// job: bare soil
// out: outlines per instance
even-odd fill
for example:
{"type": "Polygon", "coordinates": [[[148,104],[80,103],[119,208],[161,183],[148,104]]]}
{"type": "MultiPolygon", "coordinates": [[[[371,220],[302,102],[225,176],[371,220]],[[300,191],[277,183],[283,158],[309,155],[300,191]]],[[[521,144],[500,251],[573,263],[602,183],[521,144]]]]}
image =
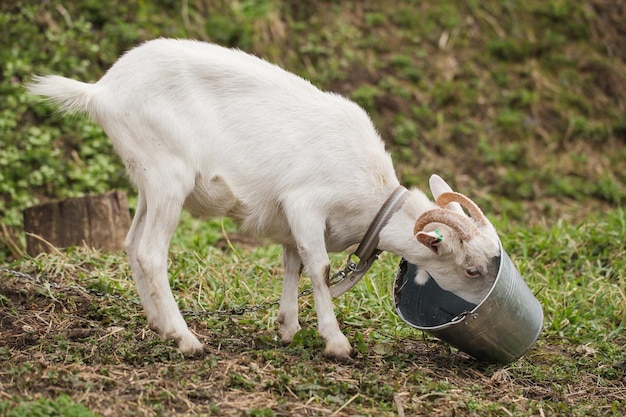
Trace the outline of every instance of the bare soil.
{"type": "Polygon", "coordinates": [[[100,308],[106,308],[112,301],[74,289],[35,285],[4,271],[0,280],[0,293],[6,297],[0,308],[0,401],[27,395],[31,398],[49,398],[64,393],[103,416],[200,415],[272,415],[253,413],[271,410],[278,416],[309,415],[418,415],[441,416],[470,415],[553,415],[554,411],[573,409],[585,411],[589,415],[609,415],[626,397],[625,364],[603,365],[613,369],[601,371],[585,365],[597,352],[558,338],[541,340],[529,354],[514,364],[504,367],[482,364],[434,339],[400,340],[387,348],[363,339],[369,346],[358,351],[349,362],[338,362],[321,357],[319,346],[306,346],[302,349],[285,348],[275,341],[273,329],[260,329],[238,317],[223,318],[221,330],[210,329],[205,320],[193,319],[191,325],[208,346],[203,358],[184,358],[170,344],[159,341],[154,333],[143,325],[138,307],[129,302],[130,319],[113,322],[106,316],[98,317],[100,308]],[[564,364],[581,362],[569,378],[562,369],[550,376],[550,368],[560,361],[564,364]]]}

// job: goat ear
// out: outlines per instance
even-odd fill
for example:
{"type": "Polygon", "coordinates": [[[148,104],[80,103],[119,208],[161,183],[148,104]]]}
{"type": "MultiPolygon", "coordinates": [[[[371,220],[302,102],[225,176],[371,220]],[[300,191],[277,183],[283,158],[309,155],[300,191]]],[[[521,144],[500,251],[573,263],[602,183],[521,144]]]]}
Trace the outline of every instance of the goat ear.
{"type": "Polygon", "coordinates": [[[417,240],[422,244],[433,251],[436,254],[438,254],[438,248],[442,241],[441,235],[434,232],[425,232],[421,231],[416,234],[417,240]]]}
{"type": "Polygon", "coordinates": [[[429,186],[435,200],[444,192],[453,192],[452,188],[439,176],[433,173],[429,180],[429,186]]]}
{"type": "MultiPolygon", "coordinates": [[[[433,195],[435,202],[441,194],[448,192],[453,192],[453,190],[439,175],[434,174],[429,178],[429,183],[430,189],[433,195]]],[[[463,214],[464,212],[460,204],[455,202],[448,205],[444,208],[463,214]]]]}

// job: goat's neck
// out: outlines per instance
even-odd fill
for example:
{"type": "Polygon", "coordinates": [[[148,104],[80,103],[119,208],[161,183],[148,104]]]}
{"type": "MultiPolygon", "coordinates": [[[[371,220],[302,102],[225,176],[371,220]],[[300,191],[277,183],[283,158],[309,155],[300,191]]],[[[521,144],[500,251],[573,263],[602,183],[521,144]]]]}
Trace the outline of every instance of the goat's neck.
{"type": "Polygon", "coordinates": [[[399,184],[396,179],[395,183],[391,181],[386,186],[376,189],[355,186],[349,193],[337,192],[334,199],[335,205],[328,207],[325,228],[326,248],[328,252],[343,252],[362,240],[372,221],[385,201],[399,184]]]}
{"type": "Polygon", "coordinates": [[[412,189],[409,196],[402,206],[399,211],[392,216],[387,224],[380,232],[378,249],[399,255],[414,263],[419,263],[419,260],[431,257],[432,255],[431,251],[418,242],[413,233],[415,223],[419,216],[426,211],[437,207],[436,204],[429,200],[424,193],[416,189],[412,189]]]}

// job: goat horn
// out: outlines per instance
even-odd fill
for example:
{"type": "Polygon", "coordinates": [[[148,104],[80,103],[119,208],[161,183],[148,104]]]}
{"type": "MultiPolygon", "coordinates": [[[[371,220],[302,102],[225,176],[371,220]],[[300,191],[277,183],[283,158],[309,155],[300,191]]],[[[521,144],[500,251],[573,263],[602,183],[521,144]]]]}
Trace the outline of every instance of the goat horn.
{"type": "Polygon", "coordinates": [[[414,229],[414,235],[423,230],[425,226],[431,223],[439,223],[447,225],[459,233],[461,240],[468,241],[481,232],[472,224],[468,217],[462,214],[449,210],[443,209],[434,209],[425,212],[417,219],[414,229]]]}
{"type": "Polygon", "coordinates": [[[461,206],[467,210],[473,220],[480,226],[484,226],[488,224],[488,220],[478,205],[466,196],[460,193],[454,192],[443,192],[437,199],[437,205],[443,208],[448,204],[452,202],[458,202],[461,206]]]}

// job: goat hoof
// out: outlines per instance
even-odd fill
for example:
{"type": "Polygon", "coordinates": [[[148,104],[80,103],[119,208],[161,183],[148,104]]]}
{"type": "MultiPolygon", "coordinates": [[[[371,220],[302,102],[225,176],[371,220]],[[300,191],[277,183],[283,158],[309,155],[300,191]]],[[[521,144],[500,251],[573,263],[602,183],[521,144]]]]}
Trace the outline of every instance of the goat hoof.
{"type": "Polygon", "coordinates": [[[294,337],[295,335],[300,329],[301,328],[299,324],[295,325],[297,326],[287,329],[282,327],[279,331],[280,336],[280,340],[283,345],[287,345],[293,342],[294,337]]]}
{"type": "Polygon", "coordinates": [[[193,339],[189,338],[186,340],[182,338],[179,342],[178,347],[181,352],[187,356],[198,357],[203,356],[204,352],[204,345],[200,342],[193,336],[193,339]]]}
{"type": "Polygon", "coordinates": [[[348,360],[350,356],[352,349],[345,335],[343,338],[338,340],[334,342],[327,342],[326,347],[324,351],[324,355],[328,357],[343,361],[348,360]]]}

